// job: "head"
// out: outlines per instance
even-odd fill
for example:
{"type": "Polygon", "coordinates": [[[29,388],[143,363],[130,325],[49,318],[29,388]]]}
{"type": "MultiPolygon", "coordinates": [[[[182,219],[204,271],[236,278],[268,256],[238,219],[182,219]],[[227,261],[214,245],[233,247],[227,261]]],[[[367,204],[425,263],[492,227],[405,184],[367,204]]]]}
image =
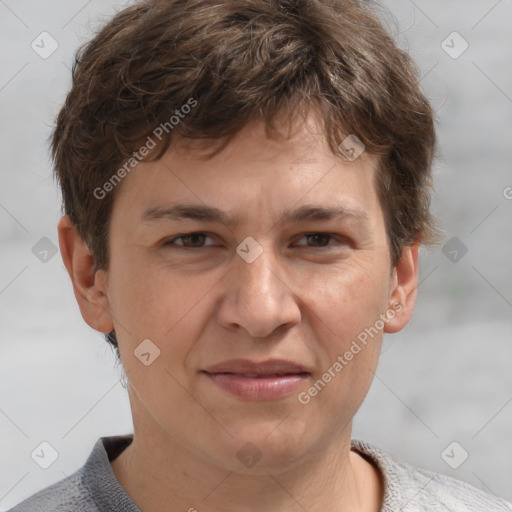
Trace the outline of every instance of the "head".
{"type": "Polygon", "coordinates": [[[305,457],[347,428],[370,386],[383,333],[403,329],[412,314],[416,295],[418,246],[433,242],[435,231],[428,206],[435,139],[431,107],[419,88],[418,73],[410,58],[396,46],[366,1],[344,0],[290,2],[283,0],[141,1],[117,14],[91,41],[79,50],[73,70],[73,84],[58,118],[51,146],[66,213],[59,226],[61,248],[84,319],[116,347],[128,378],[134,423],[166,432],[198,455],[233,469],[236,451],[248,440],[268,455],[268,468],[305,457]],[[233,397],[213,383],[204,370],[217,363],[240,358],[255,360],[289,359],[303,367],[307,376],[299,389],[279,400],[256,402],[233,397]],[[278,419],[288,417],[287,427],[270,435],[278,419]],[[143,364],[140,351],[151,354],[143,364]],[[177,238],[192,231],[200,235],[177,238]]]}

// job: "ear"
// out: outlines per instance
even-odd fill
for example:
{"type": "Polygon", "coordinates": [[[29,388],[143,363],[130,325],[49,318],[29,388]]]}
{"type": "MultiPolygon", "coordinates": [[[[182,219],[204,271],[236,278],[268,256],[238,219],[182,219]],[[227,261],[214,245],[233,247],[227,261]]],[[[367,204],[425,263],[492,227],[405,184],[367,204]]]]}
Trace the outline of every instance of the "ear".
{"type": "Polygon", "coordinates": [[[418,282],[418,257],[419,243],[411,246],[404,247],[400,261],[393,270],[392,279],[392,286],[388,305],[389,311],[394,311],[394,316],[385,323],[384,332],[389,333],[398,332],[406,326],[412,315],[416,301],[418,282]]]}
{"type": "Polygon", "coordinates": [[[63,261],[72,281],[75,296],[84,319],[89,326],[98,331],[106,333],[112,331],[114,327],[110,313],[110,307],[106,285],[106,276],[103,270],[94,271],[94,262],[87,246],[80,236],[76,227],[71,221],[67,214],[59,220],[58,231],[60,249],[63,261]]]}

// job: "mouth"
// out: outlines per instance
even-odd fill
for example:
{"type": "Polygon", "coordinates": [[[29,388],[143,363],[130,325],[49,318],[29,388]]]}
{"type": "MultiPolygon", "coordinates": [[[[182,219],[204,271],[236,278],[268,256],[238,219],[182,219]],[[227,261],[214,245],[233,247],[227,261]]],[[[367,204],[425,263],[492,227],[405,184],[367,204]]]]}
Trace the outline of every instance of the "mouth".
{"type": "Polygon", "coordinates": [[[201,371],[210,381],[223,391],[242,399],[257,401],[276,400],[295,393],[312,374],[303,366],[290,361],[276,359],[260,362],[238,359],[228,361],[212,366],[205,370],[201,371]]]}
{"type": "MultiPolygon", "coordinates": [[[[251,374],[243,373],[243,374],[228,372],[221,372],[223,373],[219,373],[209,374],[212,375],[237,375],[241,377],[252,378],[259,378],[263,379],[268,378],[279,378],[289,376],[298,375],[302,375],[303,373],[294,373],[272,374],[251,374]]],[[[208,373],[210,372],[206,372],[204,373],[208,373]]]]}

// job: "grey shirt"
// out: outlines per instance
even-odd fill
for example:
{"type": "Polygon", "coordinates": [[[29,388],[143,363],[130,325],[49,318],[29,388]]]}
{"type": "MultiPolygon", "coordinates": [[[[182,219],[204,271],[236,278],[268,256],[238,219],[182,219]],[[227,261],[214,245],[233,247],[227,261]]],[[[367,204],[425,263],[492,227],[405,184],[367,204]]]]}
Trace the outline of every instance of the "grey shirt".
{"type": "MultiPolygon", "coordinates": [[[[352,448],[379,468],[384,478],[385,486],[384,502],[380,512],[512,512],[512,504],[477,489],[466,483],[441,474],[417,468],[394,459],[376,447],[368,443],[352,439],[352,448]]],[[[11,512],[141,512],[136,506],[115,477],[110,464],[133,440],[133,435],[120,436],[102,437],[96,443],[84,466],[68,477],[36,493],[13,508],[11,512]]]]}

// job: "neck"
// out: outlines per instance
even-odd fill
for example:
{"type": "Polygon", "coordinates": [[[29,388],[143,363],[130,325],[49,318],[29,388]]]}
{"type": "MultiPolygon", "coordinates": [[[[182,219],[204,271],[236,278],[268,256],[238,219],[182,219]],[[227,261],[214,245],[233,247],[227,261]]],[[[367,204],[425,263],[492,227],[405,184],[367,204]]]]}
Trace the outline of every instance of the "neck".
{"type": "Polygon", "coordinates": [[[164,510],[179,510],[205,512],[223,511],[228,512],[254,512],[267,509],[279,512],[303,511],[342,512],[377,512],[380,508],[383,491],[382,479],[378,471],[362,457],[350,450],[350,431],[336,443],[329,445],[321,454],[317,454],[286,470],[274,471],[263,468],[254,474],[244,474],[231,471],[202,456],[183,447],[162,430],[153,428],[149,430],[140,424],[135,429],[133,442],[111,464],[115,476],[137,506],[145,512],[154,512],[164,510]]]}

